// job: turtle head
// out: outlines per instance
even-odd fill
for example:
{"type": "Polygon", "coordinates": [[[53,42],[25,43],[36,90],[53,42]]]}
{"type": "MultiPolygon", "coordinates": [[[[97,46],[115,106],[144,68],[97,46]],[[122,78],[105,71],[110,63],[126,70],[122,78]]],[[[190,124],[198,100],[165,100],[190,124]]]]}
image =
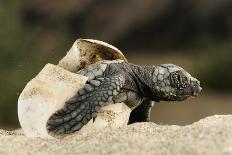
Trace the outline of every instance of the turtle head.
{"type": "Polygon", "coordinates": [[[193,77],[181,67],[171,64],[162,64],[162,65],[154,67],[154,72],[153,70],[152,78],[153,84],[152,89],[155,95],[155,98],[158,98],[159,100],[174,101],[181,101],[186,99],[191,96],[195,97],[196,96],[200,93],[202,89],[200,85],[200,83],[197,79],[193,77]]]}

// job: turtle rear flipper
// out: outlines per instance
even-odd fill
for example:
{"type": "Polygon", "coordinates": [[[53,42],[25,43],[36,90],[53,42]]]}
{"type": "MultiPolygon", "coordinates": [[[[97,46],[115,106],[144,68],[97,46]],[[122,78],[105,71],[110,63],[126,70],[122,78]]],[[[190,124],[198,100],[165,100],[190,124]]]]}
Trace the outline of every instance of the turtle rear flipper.
{"type": "Polygon", "coordinates": [[[47,129],[50,135],[57,135],[71,133],[75,131],[80,130],[88,121],[97,116],[97,112],[99,111],[101,107],[106,105],[108,103],[112,102],[112,100],[113,96],[117,95],[119,92],[125,81],[124,77],[120,75],[115,76],[102,78],[97,78],[93,80],[88,81],[85,85],[76,95],[66,102],[63,108],[59,110],[51,116],[48,120],[47,125],[47,129]]]}

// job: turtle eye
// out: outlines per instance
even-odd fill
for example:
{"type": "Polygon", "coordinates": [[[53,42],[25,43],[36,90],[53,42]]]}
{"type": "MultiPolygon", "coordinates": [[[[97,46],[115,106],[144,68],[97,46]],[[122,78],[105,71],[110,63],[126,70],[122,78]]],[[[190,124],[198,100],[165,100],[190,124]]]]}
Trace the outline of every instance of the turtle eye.
{"type": "Polygon", "coordinates": [[[170,80],[171,86],[178,89],[179,90],[180,90],[186,87],[187,85],[187,81],[188,81],[187,77],[183,75],[181,71],[177,71],[170,74],[170,80]]]}
{"type": "Polygon", "coordinates": [[[182,83],[182,79],[180,75],[178,73],[177,77],[177,81],[180,83],[182,83]]]}

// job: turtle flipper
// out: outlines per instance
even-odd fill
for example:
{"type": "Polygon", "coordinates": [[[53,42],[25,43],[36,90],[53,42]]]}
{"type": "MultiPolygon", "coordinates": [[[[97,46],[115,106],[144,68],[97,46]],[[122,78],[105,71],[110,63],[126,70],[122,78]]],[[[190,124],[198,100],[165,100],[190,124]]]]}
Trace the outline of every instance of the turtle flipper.
{"type": "Polygon", "coordinates": [[[110,77],[98,78],[91,80],[89,80],[81,90],[79,90],[77,94],[65,103],[64,107],[53,114],[48,120],[47,125],[47,129],[50,134],[55,135],[71,133],[80,129],[90,120],[95,117],[96,117],[97,113],[101,107],[106,105],[107,103],[112,101],[113,96],[117,95],[123,85],[125,80],[123,76],[119,75],[118,76],[114,76],[110,77]]]}
{"type": "Polygon", "coordinates": [[[146,122],[150,121],[150,112],[152,107],[154,103],[154,102],[148,99],[147,99],[143,101],[139,106],[132,110],[132,112],[131,112],[128,124],[131,124],[137,122],[146,122]]]}

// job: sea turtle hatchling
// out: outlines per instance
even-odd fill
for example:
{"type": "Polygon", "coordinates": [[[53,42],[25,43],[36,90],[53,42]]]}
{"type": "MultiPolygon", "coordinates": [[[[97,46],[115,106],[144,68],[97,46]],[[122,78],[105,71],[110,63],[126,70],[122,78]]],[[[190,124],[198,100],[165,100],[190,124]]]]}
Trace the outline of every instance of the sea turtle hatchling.
{"type": "Polygon", "coordinates": [[[133,109],[129,119],[129,124],[134,122],[149,121],[150,117],[150,111],[154,101],[158,102],[161,101],[181,101],[186,99],[191,96],[197,96],[201,91],[200,82],[182,68],[173,64],[163,64],[156,66],[142,66],[129,63],[122,60],[103,60],[90,65],[76,73],[89,77],[84,87],[76,93],[76,95],[69,99],[62,108],[53,114],[47,121],[47,129],[50,135],[68,134],[80,130],[88,121],[97,116],[97,113],[101,107],[111,103],[116,103],[123,102],[133,109]]]}

